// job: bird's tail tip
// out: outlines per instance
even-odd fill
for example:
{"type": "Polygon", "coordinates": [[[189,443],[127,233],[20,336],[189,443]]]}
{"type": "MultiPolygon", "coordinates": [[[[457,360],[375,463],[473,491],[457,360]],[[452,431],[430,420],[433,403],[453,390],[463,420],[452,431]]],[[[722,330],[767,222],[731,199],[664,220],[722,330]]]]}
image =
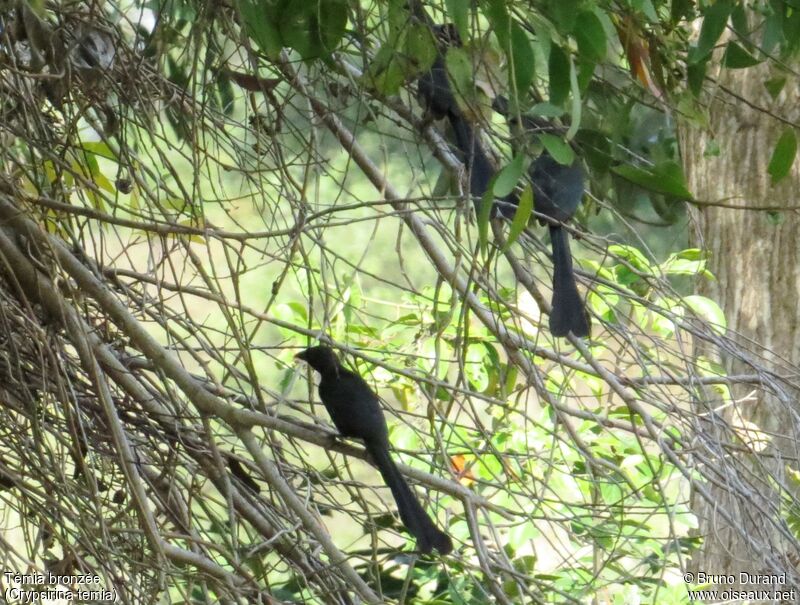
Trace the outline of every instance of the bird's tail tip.
{"type": "Polygon", "coordinates": [[[434,549],[442,555],[446,555],[452,552],[453,548],[453,544],[451,538],[446,534],[437,528],[436,530],[428,535],[419,538],[417,544],[418,550],[425,554],[431,553],[434,549]]]}
{"type": "Polygon", "coordinates": [[[566,337],[570,332],[577,337],[589,337],[591,333],[591,325],[583,308],[576,308],[565,313],[563,308],[560,309],[554,305],[553,310],[549,319],[549,326],[551,334],[556,337],[566,337]]]}

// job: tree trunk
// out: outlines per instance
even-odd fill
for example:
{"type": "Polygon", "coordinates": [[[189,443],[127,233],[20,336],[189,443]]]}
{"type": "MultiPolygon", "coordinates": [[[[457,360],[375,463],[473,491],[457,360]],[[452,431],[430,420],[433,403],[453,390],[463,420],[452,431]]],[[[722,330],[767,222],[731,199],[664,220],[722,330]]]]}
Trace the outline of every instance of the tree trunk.
{"type": "MultiPolygon", "coordinates": [[[[706,128],[684,125],[681,130],[682,152],[689,188],[700,202],[693,237],[698,246],[710,252],[709,267],[717,279],[701,283],[701,292],[719,302],[725,311],[731,336],[773,368],[800,364],[800,218],[800,162],[795,162],[791,174],[773,187],[766,168],[781,133],[800,118],[796,81],[790,75],[784,90],[773,100],[763,83],[775,75],[766,64],[752,69],[722,71],[717,75],[706,128]],[[701,205],[709,203],[743,207],[738,209],[701,205]],[[714,142],[720,151],[718,155],[706,153],[714,142]],[[756,350],[750,339],[762,347],[756,350]]],[[[692,562],[695,570],[715,574],[735,574],[739,588],[758,588],[738,581],[740,572],[775,573],[793,570],[789,562],[798,556],[764,515],[774,520],[787,514],[775,490],[776,482],[792,484],[786,470],[797,470],[798,421],[797,392],[782,400],[750,386],[731,390],[736,403],[718,412],[733,426],[756,425],[760,438],[770,440],[761,451],[750,442],[751,453],[737,456],[738,469],[751,469],[749,500],[736,485],[710,486],[718,499],[713,506],[694,499],[704,545],[692,562]],[[718,514],[724,507],[742,524],[732,528],[718,514]],[[775,561],[785,562],[783,569],[776,569],[775,561]]],[[[730,373],[753,372],[746,365],[721,359],[730,373]]],[[[728,464],[721,455],[720,466],[728,464]]]]}

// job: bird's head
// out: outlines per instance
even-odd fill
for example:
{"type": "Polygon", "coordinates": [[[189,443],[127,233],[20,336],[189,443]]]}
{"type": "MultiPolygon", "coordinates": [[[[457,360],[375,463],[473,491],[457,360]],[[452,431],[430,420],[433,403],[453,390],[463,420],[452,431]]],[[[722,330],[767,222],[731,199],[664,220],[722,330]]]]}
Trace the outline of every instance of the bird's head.
{"type": "Polygon", "coordinates": [[[333,350],[329,347],[320,345],[321,346],[310,347],[295,355],[295,358],[302,360],[309,364],[312,368],[321,374],[332,372],[337,372],[339,366],[339,362],[333,350]]]}

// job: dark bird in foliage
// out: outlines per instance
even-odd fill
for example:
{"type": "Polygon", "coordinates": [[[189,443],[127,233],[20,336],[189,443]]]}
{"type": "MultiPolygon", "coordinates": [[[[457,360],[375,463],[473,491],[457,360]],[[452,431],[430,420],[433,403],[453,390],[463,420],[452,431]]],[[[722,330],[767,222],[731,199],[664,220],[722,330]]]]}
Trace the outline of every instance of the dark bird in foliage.
{"type": "Polygon", "coordinates": [[[324,346],[315,346],[302,351],[295,357],[308,363],[320,375],[319,396],[341,436],[361,439],[396,501],[400,517],[407,530],[417,539],[417,547],[423,553],[430,553],[434,548],[443,554],[448,554],[454,548],[450,537],[438,528],[427,514],[391,458],[389,451],[388,428],[377,396],[360,376],[342,366],[331,348],[324,346]]]}
{"type": "MultiPolygon", "coordinates": [[[[549,225],[553,258],[553,292],[549,322],[550,332],[557,337],[567,336],[571,331],[575,336],[582,337],[590,335],[590,321],[575,281],[567,231],[560,225],[540,218],[540,223],[549,225]]],[[[529,177],[533,187],[535,211],[562,224],[571,218],[580,204],[584,191],[584,172],[578,159],[568,166],[558,162],[545,150],[534,162],[529,170],[529,177]]],[[[515,207],[513,203],[498,205],[501,213],[509,218],[513,218],[515,207]]]]}
{"type": "MultiPolygon", "coordinates": [[[[585,188],[585,175],[579,159],[575,159],[571,165],[560,164],[545,149],[529,168],[528,175],[533,188],[535,212],[559,223],[565,223],[570,220],[580,206],[585,188]]],[[[540,218],[540,224],[548,224],[553,255],[553,293],[549,323],[551,333],[558,337],[567,336],[570,331],[576,336],[582,337],[590,335],[590,319],[577,288],[573,270],[568,234],[561,225],[540,218]]],[[[522,116],[522,125],[526,133],[543,132],[554,128],[548,121],[522,116]]],[[[513,194],[496,202],[496,207],[502,215],[509,219],[513,218],[518,202],[517,197],[513,194]]],[[[517,118],[509,111],[507,99],[498,95],[493,104],[493,108],[507,119],[512,126],[517,125],[517,118]]]]}
{"type": "MultiPolygon", "coordinates": [[[[448,78],[443,56],[449,46],[460,46],[461,42],[453,25],[434,25],[423,9],[415,4],[417,16],[430,27],[437,40],[437,56],[430,71],[418,78],[418,97],[421,105],[436,119],[447,118],[453,131],[455,145],[469,175],[469,191],[477,212],[480,213],[480,205],[495,173],[495,168],[480,145],[476,132],[459,107],[448,78]]],[[[590,332],[590,321],[575,282],[568,235],[561,225],[548,222],[553,254],[553,293],[549,326],[551,333],[557,337],[567,336],[570,332],[579,337],[588,336],[590,332]]],[[[566,222],[573,216],[581,202],[584,191],[584,172],[578,160],[567,166],[557,163],[546,150],[534,162],[529,171],[529,178],[533,186],[535,211],[557,222],[566,222]]],[[[513,193],[503,198],[494,200],[490,217],[512,219],[518,205],[518,197],[513,193]]],[[[495,110],[513,121],[506,98],[498,97],[493,105],[495,110]]],[[[526,128],[530,125],[522,118],[526,128]]]]}
{"type": "Polygon", "coordinates": [[[452,24],[444,25],[436,25],[428,23],[437,41],[437,56],[430,70],[419,77],[417,91],[420,104],[435,119],[447,119],[452,129],[456,147],[464,164],[470,179],[470,192],[477,209],[494,173],[494,168],[481,147],[474,129],[459,107],[448,78],[444,57],[447,48],[460,46],[461,42],[457,32],[452,24]]]}

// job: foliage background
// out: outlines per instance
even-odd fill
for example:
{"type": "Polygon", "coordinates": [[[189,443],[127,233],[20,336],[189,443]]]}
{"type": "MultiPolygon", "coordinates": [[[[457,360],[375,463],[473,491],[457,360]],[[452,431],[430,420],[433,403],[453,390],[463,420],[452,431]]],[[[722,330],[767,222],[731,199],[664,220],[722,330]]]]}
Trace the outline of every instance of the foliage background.
{"type": "MultiPolygon", "coordinates": [[[[551,268],[542,229],[533,224],[508,246],[509,226],[475,218],[460,192],[461,164],[446,142],[447,131],[426,119],[416,101],[414,80],[434,59],[434,44],[401,2],[244,0],[234,3],[4,3],[2,9],[0,252],[3,258],[0,474],[9,568],[97,573],[128,602],[687,603],[683,572],[700,542],[691,498],[714,502],[708,487],[723,485],[731,497],[727,517],[735,530],[742,515],[761,520],[765,533],[742,534],[761,569],[795,578],[796,502],[792,461],[779,472],[765,465],[774,438],[736,413],[749,402],[733,386],[769,392],[790,409],[795,369],[728,332],[718,304],[693,292],[697,281],[712,280],[703,251],[688,247],[686,201],[697,207],[721,202],[693,199],[682,177],[675,121],[703,126],[708,65],[746,69],[748,61],[787,61],[796,46],[797,16],[781,4],[764,4],[758,46],[744,33],[751,11],[738,3],[434,2],[427,8],[435,22],[455,22],[466,45],[447,54],[451,77],[501,167],[518,154],[581,155],[591,173],[587,200],[574,226],[573,250],[595,324],[591,340],[553,340],[545,330],[551,268]],[[334,346],[382,394],[398,460],[458,547],[449,558],[419,558],[393,515],[391,500],[359,446],[335,440],[308,374],[294,364],[293,354],[320,339],[334,346]],[[557,132],[521,140],[487,107],[496,93],[506,94],[517,112],[553,121],[557,132]],[[775,495],[761,510],[753,506],[753,493],[775,495]],[[747,369],[730,375],[730,359],[747,369]]],[[[768,164],[773,180],[785,179],[794,158],[792,133],[782,138],[768,164]]]]}

